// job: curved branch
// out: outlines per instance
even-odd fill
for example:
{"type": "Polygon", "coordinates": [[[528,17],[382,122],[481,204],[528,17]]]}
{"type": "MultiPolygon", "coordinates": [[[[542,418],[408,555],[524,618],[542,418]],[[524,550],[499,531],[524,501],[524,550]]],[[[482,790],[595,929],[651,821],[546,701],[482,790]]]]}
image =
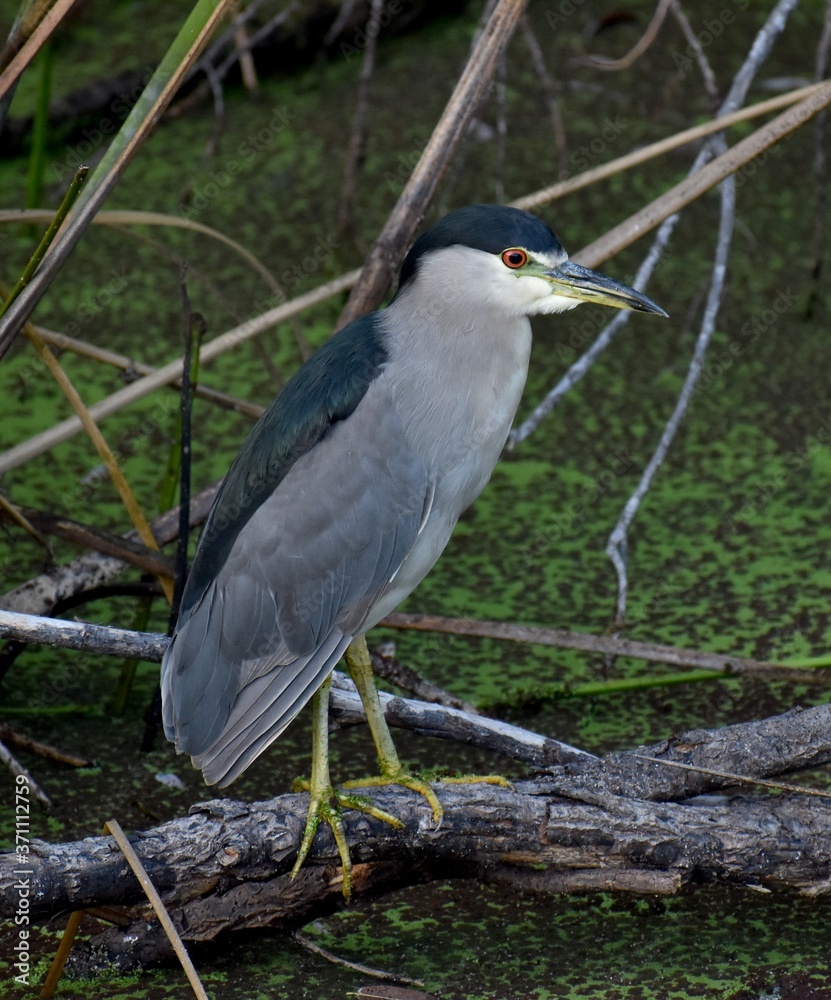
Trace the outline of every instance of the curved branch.
{"type": "Polygon", "coordinates": [[[620,71],[631,67],[648,49],[656,38],[671,4],[672,0],[659,0],[649,24],[641,37],[624,56],[614,59],[595,54],[590,54],[575,59],[573,63],[607,71],[620,71]]]}

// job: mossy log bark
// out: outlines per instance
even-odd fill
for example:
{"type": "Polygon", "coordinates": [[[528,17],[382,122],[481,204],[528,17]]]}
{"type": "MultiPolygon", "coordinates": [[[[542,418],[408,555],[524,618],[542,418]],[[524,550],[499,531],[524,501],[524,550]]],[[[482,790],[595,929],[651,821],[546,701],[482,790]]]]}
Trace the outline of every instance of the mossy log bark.
{"type": "MultiPolygon", "coordinates": [[[[354,863],[353,889],[356,900],[371,899],[402,887],[436,879],[471,878],[540,893],[601,890],[670,895],[689,882],[730,883],[761,890],[790,889],[813,895],[831,891],[831,796],[737,790],[736,772],[755,779],[823,766],[831,761],[831,706],[820,706],[757,722],[714,730],[694,730],[659,744],[596,759],[587,755],[548,769],[510,789],[487,785],[435,785],[446,813],[438,829],[422,797],[397,787],[372,791],[372,797],[406,824],[400,831],[360,813],[346,812],[344,821],[354,863]]],[[[330,832],[321,827],[307,865],[296,880],[288,879],[305,822],[307,795],[285,795],[266,802],[244,803],[221,798],[194,806],[188,815],[130,838],[186,940],[210,940],[221,932],[267,926],[289,930],[342,907],[340,864],[330,832]]],[[[93,940],[126,966],[165,957],[168,946],[142,899],[139,885],[110,837],[100,837],[64,844],[34,843],[26,866],[32,916],[48,917],[69,909],[108,907],[107,918],[119,921],[93,940]]],[[[0,907],[9,914],[17,903],[17,858],[0,857],[0,907]]]]}

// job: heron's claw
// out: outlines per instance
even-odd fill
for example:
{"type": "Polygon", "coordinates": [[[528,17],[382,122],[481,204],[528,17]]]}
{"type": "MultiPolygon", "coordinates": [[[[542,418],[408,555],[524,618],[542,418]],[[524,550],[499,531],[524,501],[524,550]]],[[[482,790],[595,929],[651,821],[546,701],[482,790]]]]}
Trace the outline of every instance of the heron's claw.
{"type": "Polygon", "coordinates": [[[332,788],[313,788],[310,782],[303,779],[297,779],[294,784],[294,791],[308,791],[310,795],[309,807],[303,836],[295,863],[290,874],[291,879],[296,877],[307,857],[321,819],[325,821],[331,828],[342,864],[343,874],[343,893],[348,901],[351,894],[351,876],[352,864],[341,816],[341,807],[332,788]]]}
{"type": "MultiPolygon", "coordinates": [[[[437,828],[441,825],[444,810],[426,775],[424,777],[413,775],[401,767],[397,769],[385,769],[382,775],[344,782],[342,788],[347,789],[352,788],[379,787],[396,784],[421,794],[427,801],[433,811],[433,820],[437,828]]],[[[438,774],[429,774],[430,779],[443,783],[467,784],[486,783],[509,788],[513,787],[507,779],[499,775],[472,775],[446,776],[438,774]]],[[[402,826],[397,820],[393,825],[402,826]]]]}
{"type": "Polygon", "coordinates": [[[503,776],[494,774],[484,775],[474,775],[445,776],[438,776],[436,780],[445,783],[467,784],[482,783],[496,785],[510,789],[514,787],[510,781],[503,776]]]}
{"type": "MultiPolygon", "coordinates": [[[[341,807],[345,809],[351,809],[362,812],[386,823],[397,829],[403,829],[404,825],[398,818],[375,805],[370,798],[361,795],[347,794],[337,791],[335,795],[341,807]]],[[[346,788],[350,787],[348,782],[341,787],[346,788]]],[[[355,787],[360,786],[361,782],[355,782],[355,787]]]]}
{"type": "MultiPolygon", "coordinates": [[[[372,777],[345,782],[342,788],[380,787],[395,784],[407,788],[420,794],[426,799],[432,810],[434,823],[439,825],[443,815],[443,808],[430,784],[424,779],[411,774],[402,767],[394,770],[386,770],[380,775],[372,777]]],[[[404,826],[399,821],[398,827],[404,826]]]]}
{"type": "Polygon", "coordinates": [[[321,820],[325,821],[331,828],[342,864],[343,880],[343,894],[347,901],[351,898],[352,884],[351,880],[352,866],[351,857],[342,820],[342,810],[351,809],[363,812],[387,823],[398,829],[404,828],[400,820],[376,806],[367,797],[351,794],[344,794],[330,786],[313,790],[312,783],[299,777],[293,784],[294,791],[307,791],[310,795],[309,807],[303,836],[295,863],[290,874],[291,879],[297,876],[308,855],[321,820]]]}

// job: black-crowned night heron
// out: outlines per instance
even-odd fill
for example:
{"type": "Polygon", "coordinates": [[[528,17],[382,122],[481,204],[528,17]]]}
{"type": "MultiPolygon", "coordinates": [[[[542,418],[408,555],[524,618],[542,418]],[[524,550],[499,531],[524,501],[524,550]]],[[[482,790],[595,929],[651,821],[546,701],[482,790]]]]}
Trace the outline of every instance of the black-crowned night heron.
{"type": "MultiPolygon", "coordinates": [[[[306,855],[321,816],[332,825],[344,864],[345,892],[349,892],[349,858],[329,777],[327,718],[329,675],[343,655],[363,701],[379,759],[380,776],[343,787],[398,783],[426,795],[438,822],[442,809],[430,785],[401,768],[373,682],[365,633],[410,594],[439,558],[461,513],[485,487],[505,443],[526,381],[531,341],[530,315],[566,311],[582,301],[667,315],[642,293],[572,262],[548,225],[523,211],[495,205],[474,205],[447,214],[416,241],[403,263],[398,293],[387,308],[358,319],[336,333],[292,378],[255,426],[231,467],[206,522],[184,592],[178,624],[161,667],[165,732],[212,784],[229,785],[282,733],[315,694],[310,816],[295,872],[306,855]]],[[[392,823],[395,818],[363,805],[392,823]]]]}

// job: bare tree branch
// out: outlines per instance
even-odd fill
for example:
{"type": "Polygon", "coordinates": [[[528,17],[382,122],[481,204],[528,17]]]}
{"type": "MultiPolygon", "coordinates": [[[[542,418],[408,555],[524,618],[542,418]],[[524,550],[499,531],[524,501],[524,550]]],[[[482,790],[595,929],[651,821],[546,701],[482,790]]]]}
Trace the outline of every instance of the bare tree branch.
{"type": "Polygon", "coordinates": [[[728,675],[755,675],[791,679],[799,682],[828,685],[828,671],[802,670],[782,664],[661,644],[640,642],[609,635],[597,635],[511,622],[501,622],[395,612],[386,617],[381,624],[388,627],[438,632],[536,644],[566,649],[577,649],[609,656],[623,656],[690,668],[710,670],[728,675]]]}
{"type": "MultiPolygon", "coordinates": [[[[556,740],[540,737],[505,723],[444,706],[400,698],[384,693],[381,697],[389,724],[434,737],[492,749],[535,766],[548,766],[555,763],[591,756],[556,740]]],[[[0,635],[35,643],[42,643],[84,651],[136,658],[159,663],[170,640],[163,634],[134,632],[89,623],[25,616],[0,610],[0,635]]],[[[336,672],[330,695],[330,709],[334,724],[341,727],[365,722],[363,707],[351,681],[336,672]]]]}
{"type": "Polygon", "coordinates": [[[558,163],[557,177],[565,177],[568,173],[568,142],[557,89],[549,73],[543,53],[526,11],[522,13],[519,23],[523,37],[544,94],[546,104],[548,108],[557,149],[558,163]]]}
{"type": "Polygon", "coordinates": [[[623,56],[617,59],[610,59],[606,57],[592,54],[575,59],[575,64],[590,66],[594,68],[606,71],[620,71],[631,67],[648,49],[656,38],[671,4],[671,0],[658,0],[657,6],[644,33],[635,45],[623,56]]]}
{"type": "MultiPolygon", "coordinates": [[[[22,584],[0,597],[0,607],[10,611],[27,614],[40,614],[50,611],[57,603],[83,591],[95,588],[112,580],[124,569],[124,563],[121,559],[97,553],[89,553],[65,565],[57,567],[22,584]]],[[[179,507],[177,506],[151,521],[151,527],[160,545],[177,538],[179,525],[179,507]]],[[[190,523],[194,525],[202,523],[209,510],[221,482],[217,482],[194,496],[190,504],[190,523]]],[[[136,532],[130,532],[124,537],[134,543],[137,539],[136,532]]]]}
{"type": "Polygon", "coordinates": [[[341,200],[338,212],[338,231],[343,237],[352,224],[358,177],[365,154],[367,127],[366,121],[369,104],[369,90],[374,70],[378,36],[380,31],[384,0],[371,0],[366,31],[366,41],[356,95],[356,104],[344,168],[341,200]]]}
{"type": "Polygon", "coordinates": [[[618,580],[615,619],[616,629],[625,627],[628,589],[627,560],[628,530],[657,472],[662,466],[690,403],[703,367],[715,326],[723,292],[730,245],[735,221],[735,179],[731,176],[721,184],[721,211],[717,246],[710,287],[702,323],[688,371],[673,413],[665,426],[658,444],[644,471],[636,488],[627,501],[620,516],[607,541],[606,551],[614,567],[618,580]]]}
{"type": "MultiPolygon", "coordinates": [[[[174,572],[173,562],[161,552],[147,548],[139,542],[118,536],[68,518],[57,516],[30,508],[18,507],[17,511],[35,528],[47,534],[51,534],[100,553],[108,554],[150,573],[172,576],[174,572]]],[[[0,506],[0,521],[14,523],[13,514],[0,506]]]]}
{"type": "Polygon", "coordinates": [[[707,58],[700,40],[694,31],[681,6],[679,0],[671,0],[670,9],[681,28],[690,50],[694,55],[708,95],[714,103],[717,99],[718,89],[715,75],[707,58]]]}
{"type": "Polygon", "coordinates": [[[468,62],[428,143],[384,227],[379,235],[339,320],[339,327],[377,307],[399,269],[405,253],[443,175],[477,108],[489,85],[500,57],[510,39],[526,0],[499,0],[477,42],[468,62]]]}
{"type": "MultiPolygon", "coordinates": [[[[606,550],[617,574],[617,589],[615,624],[618,629],[625,626],[628,589],[627,560],[628,530],[657,472],[662,465],[687,410],[700,375],[714,330],[723,291],[729,251],[735,219],[735,178],[731,175],[721,184],[721,210],[718,237],[710,287],[702,323],[688,371],[674,410],[662,433],[660,440],[635,490],[630,496],[607,542],[606,550]]],[[[797,0],[780,0],[757,35],[747,58],[733,80],[730,90],[719,111],[719,116],[735,110],[744,99],[754,76],[772,48],[797,0]]],[[[722,135],[716,135],[706,146],[701,155],[725,155],[726,143],[722,135]]]]}

